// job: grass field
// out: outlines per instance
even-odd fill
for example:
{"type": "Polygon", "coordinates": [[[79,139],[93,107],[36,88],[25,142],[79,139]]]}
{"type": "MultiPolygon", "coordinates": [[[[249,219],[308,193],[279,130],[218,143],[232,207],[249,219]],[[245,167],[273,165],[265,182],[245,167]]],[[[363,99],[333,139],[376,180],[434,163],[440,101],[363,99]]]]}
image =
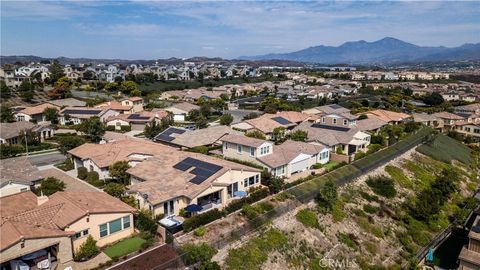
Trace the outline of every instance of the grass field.
{"type": "Polygon", "coordinates": [[[121,241],[105,249],[104,253],[111,258],[118,258],[126,255],[135,251],[139,250],[142,245],[142,244],[146,242],[147,241],[139,237],[133,237],[121,241]]]}
{"type": "Polygon", "coordinates": [[[435,137],[433,141],[422,145],[417,148],[417,151],[421,153],[431,157],[434,159],[448,163],[449,163],[453,160],[457,160],[465,164],[470,164],[471,160],[470,156],[472,151],[466,146],[456,140],[444,135],[440,134],[435,137]]]}

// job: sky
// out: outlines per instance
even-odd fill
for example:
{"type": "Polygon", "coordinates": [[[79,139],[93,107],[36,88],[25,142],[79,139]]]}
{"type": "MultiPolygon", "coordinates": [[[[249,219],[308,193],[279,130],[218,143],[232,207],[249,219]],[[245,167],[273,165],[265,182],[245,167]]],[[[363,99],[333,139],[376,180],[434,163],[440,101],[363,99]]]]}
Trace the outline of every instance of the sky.
{"type": "Polygon", "coordinates": [[[455,47],[463,44],[480,42],[480,3],[476,1],[323,1],[316,2],[306,1],[287,2],[283,1],[268,2],[254,1],[38,1],[2,1],[0,5],[1,34],[0,55],[35,55],[45,57],[73,57],[131,59],[151,59],[200,56],[219,57],[231,59],[241,56],[297,51],[311,46],[324,45],[338,46],[345,42],[360,40],[373,41],[386,37],[394,37],[417,45],[455,47]]]}

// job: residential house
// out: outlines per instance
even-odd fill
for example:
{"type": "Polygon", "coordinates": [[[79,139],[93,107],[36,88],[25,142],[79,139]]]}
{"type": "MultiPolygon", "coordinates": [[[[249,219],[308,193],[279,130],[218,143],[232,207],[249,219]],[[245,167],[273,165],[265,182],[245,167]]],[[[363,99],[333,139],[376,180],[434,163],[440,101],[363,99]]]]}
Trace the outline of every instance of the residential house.
{"type": "Polygon", "coordinates": [[[86,107],[65,107],[60,111],[59,115],[59,121],[61,125],[76,125],[86,121],[94,116],[99,117],[102,122],[105,123],[109,117],[114,116],[119,114],[119,112],[108,107],[102,108],[103,107],[98,108],[86,107]]]}
{"type": "Polygon", "coordinates": [[[456,123],[454,130],[457,132],[462,134],[466,136],[470,136],[480,138],[480,122],[476,123],[460,122],[461,123],[456,123]]]}
{"type": "Polygon", "coordinates": [[[476,114],[480,115],[480,103],[476,103],[472,104],[466,105],[454,107],[454,112],[460,114],[476,114]]]}
{"type": "Polygon", "coordinates": [[[26,157],[18,157],[14,158],[4,159],[0,162],[0,197],[2,197],[26,191],[35,190],[35,186],[38,186],[43,178],[40,173],[37,167],[33,166],[26,157]]]}
{"type": "Polygon", "coordinates": [[[368,118],[377,118],[381,120],[390,124],[400,124],[398,123],[404,122],[412,118],[413,117],[407,114],[380,109],[376,109],[378,110],[369,111],[364,114],[368,116],[368,118]]]}
{"type": "Polygon", "coordinates": [[[267,139],[275,139],[273,133],[276,128],[285,128],[285,134],[287,134],[296,126],[301,123],[310,119],[310,115],[305,114],[300,112],[288,111],[284,111],[273,114],[265,114],[257,118],[246,120],[240,123],[232,125],[233,129],[239,130],[244,132],[259,131],[265,135],[267,139]]]}
{"type": "Polygon", "coordinates": [[[128,237],[134,233],[133,220],[134,209],[116,198],[102,192],[57,192],[49,197],[37,197],[32,192],[28,191],[0,198],[0,213],[2,221],[0,228],[0,258],[1,268],[21,269],[40,262],[50,269],[58,268],[63,269],[73,266],[73,256],[80,246],[91,235],[96,242],[97,246],[102,247],[128,237]]]}
{"type": "Polygon", "coordinates": [[[169,114],[165,111],[160,111],[154,112],[142,111],[138,113],[126,114],[120,114],[113,116],[109,117],[106,121],[106,126],[114,126],[116,130],[121,130],[122,127],[126,126],[130,126],[132,130],[144,130],[145,126],[155,120],[158,123],[160,123],[160,120],[169,114]]]}
{"type": "Polygon", "coordinates": [[[0,123],[0,143],[8,145],[17,144],[21,142],[24,138],[25,132],[34,134],[41,143],[46,139],[54,135],[55,131],[48,122],[37,124],[31,122],[21,121],[19,122],[5,123],[0,123]]]}
{"type": "Polygon", "coordinates": [[[413,113],[412,115],[414,123],[420,123],[427,126],[435,128],[438,126],[438,122],[436,117],[435,116],[431,114],[421,113],[413,113]]]}
{"type": "Polygon", "coordinates": [[[382,127],[383,127],[389,124],[388,123],[378,118],[374,117],[373,118],[369,118],[356,121],[356,125],[360,131],[372,133],[370,134],[376,134],[380,131],[382,127]]]}
{"type": "Polygon", "coordinates": [[[344,161],[349,162],[356,152],[361,151],[366,151],[369,144],[371,136],[357,128],[356,121],[340,118],[336,114],[322,116],[321,122],[314,123],[310,122],[304,122],[296,127],[295,127],[293,131],[301,130],[307,132],[308,135],[307,142],[312,143],[319,143],[328,147],[331,153],[330,159],[337,161],[344,161]]]}
{"type": "Polygon", "coordinates": [[[175,127],[170,127],[158,134],[154,139],[154,141],[162,143],[168,145],[177,147],[183,149],[187,149],[202,146],[211,146],[220,145],[223,137],[229,134],[241,134],[241,132],[234,130],[227,126],[219,125],[217,126],[212,126],[202,129],[193,130],[193,131],[187,129],[175,127]]]}
{"type": "Polygon", "coordinates": [[[50,108],[54,108],[60,111],[60,107],[58,106],[47,103],[43,103],[35,106],[27,107],[16,113],[15,112],[15,117],[17,121],[24,121],[41,122],[46,121],[44,114],[45,109],[50,108]]]}
{"type": "Polygon", "coordinates": [[[280,145],[274,145],[272,142],[248,137],[241,135],[228,135],[222,138],[223,144],[222,151],[222,155],[227,158],[235,159],[255,163],[265,168],[275,176],[284,177],[290,177],[292,174],[310,169],[312,165],[319,163],[324,164],[328,162],[330,154],[328,148],[319,144],[312,144],[288,140],[280,145]]]}
{"type": "Polygon", "coordinates": [[[449,92],[447,93],[443,93],[441,94],[444,100],[449,101],[453,101],[460,100],[460,94],[457,92],[449,92]]]}
{"type": "Polygon", "coordinates": [[[137,165],[127,171],[131,175],[132,183],[128,192],[134,195],[140,208],[152,211],[154,215],[164,214],[166,216],[179,215],[180,210],[191,204],[196,204],[202,207],[201,213],[212,209],[226,207],[237,195],[237,191],[248,191],[261,186],[261,170],[247,166],[213,157],[199,154],[180,151],[170,151],[137,165]]]}
{"type": "Polygon", "coordinates": [[[438,123],[437,128],[438,128],[443,131],[447,131],[455,129],[455,125],[458,123],[462,123],[466,120],[465,118],[459,115],[447,112],[438,112],[431,115],[436,118],[438,123]]]}
{"type": "Polygon", "coordinates": [[[468,244],[461,249],[458,260],[459,260],[459,265],[458,270],[471,270],[480,269],[480,216],[477,216],[471,229],[468,234],[468,240],[469,238],[468,244]]]}
{"type": "Polygon", "coordinates": [[[199,110],[200,108],[199,106],[186,102],[180,102],[182,103],[177,103],[173,104],[169,107],[165,108],[165,110],[172,113],[173,115],[174,122],[178,122],[183,123],[181,122],[186,122],[186,119],[189,113],[190,112],[194,110],[199,110]]]}
{"type": "Polygon", "coordinates": [[[174,148],[160,144],[144,140],[125,137],[126,138],[116,140],[112,142],[108,142],[104,144],[97,144],[87,143],[73,149],[68,152],[71,155],[74,162],[75,169],[83,167],[90,171],[96,171],[101,179],[109,178],[109,166],[118,161],[127,161],[129,165],[133,167],[142,162],[151,158],[156,155],[178,151],[174,148]]]}

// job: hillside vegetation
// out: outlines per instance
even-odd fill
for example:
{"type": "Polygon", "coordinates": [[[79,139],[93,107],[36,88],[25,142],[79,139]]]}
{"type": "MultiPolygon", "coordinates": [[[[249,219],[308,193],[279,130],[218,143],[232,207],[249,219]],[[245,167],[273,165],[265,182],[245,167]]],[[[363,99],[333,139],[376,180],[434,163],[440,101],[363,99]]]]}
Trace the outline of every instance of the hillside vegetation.
{"type": "Polygon", "coordinates": [[[413,258],[418,250],[429,243],[434,236],[452,223],[458,224],[465,219],[469,212],[477,203],[471,196],[478,186],[477,169],[470,160],[470,149],[445,136],[441,135],[419,151],[432,155],[436,159],[412,150],[386,165],[358,178],[353,183],[337,188],[333,179],[324,179],[323,185],[313,184],[304,186],[318,189],[318,195],[316,199],[294,211],[272,221],[259,236],[250,238],[240,247],[230,249],[227,257],[218,261],[227,269],[242,269],[242,265],[247,265],[253,269],[334,269],[339,267],[329,267],[329,262],[354,264],[352,268],[367,269],[400,269],[405,263],[413,262],[413,258]],[[273,233],[283,236],[277,239],[275,247],[262,247],[267,236],[273,233]]]}

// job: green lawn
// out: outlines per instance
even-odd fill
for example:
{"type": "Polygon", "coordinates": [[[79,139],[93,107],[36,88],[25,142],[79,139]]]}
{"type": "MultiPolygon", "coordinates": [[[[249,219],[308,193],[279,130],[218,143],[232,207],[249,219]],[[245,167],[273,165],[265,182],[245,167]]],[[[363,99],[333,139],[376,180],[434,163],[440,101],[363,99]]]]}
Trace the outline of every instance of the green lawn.
{"type": "Polygon", "coordinates": [[[334,161],[330,161],[324,165],[323,166],[326,170],[330,170],[334,167],[339,164],[338,162],[334,161]]]}
{"type": "Polygon", "coordinates": [[[147,241],[139,237],[133,237],[121,241],[109,247],[104,250],[104,253],[111,258],[116,258],[124,256],[135,251],[139,250],[142,244],[146,242],[147,241]]]}

